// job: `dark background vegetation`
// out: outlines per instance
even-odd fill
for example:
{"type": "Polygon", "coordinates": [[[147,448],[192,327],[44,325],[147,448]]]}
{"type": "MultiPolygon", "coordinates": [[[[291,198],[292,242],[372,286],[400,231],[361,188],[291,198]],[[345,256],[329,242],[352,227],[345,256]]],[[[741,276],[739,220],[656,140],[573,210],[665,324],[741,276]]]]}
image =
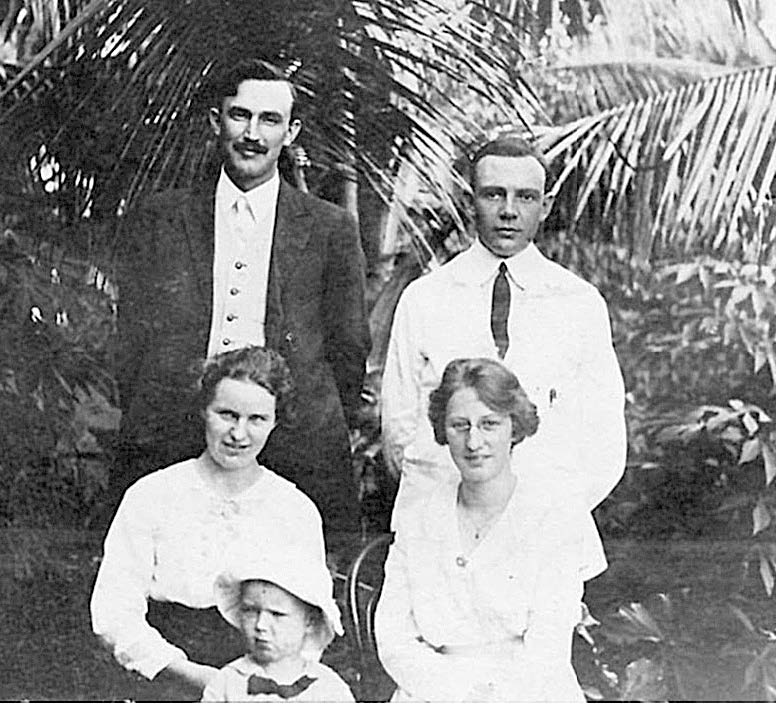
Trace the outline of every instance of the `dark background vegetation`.
{"type": "MultiPolygon", "coordinates": [[[[367,536],[387,529],[394,484],[381,462],[379,432],[380,372],[395,300],[408,281],[458,252],[469,240],[465,187],[447,164],[496,131],[531,131],[550,152],[556,207],[539,244],[546,253],[598,286],[609,303],[614,341],[626,381],[629,452],[625,478],[596,511],[611,567],[588,585],[586,598],[593,616],[575,639],[574,662],[590,700],[776,700],[776,632],[771,597],[776,579],[774,476],[776,472],[776,261],[773,250],[776,99],[774,17],[764,4],[723,0],[710,3],[608,0],[583,0],[463,3],[457,15],[438,2],[303,2],[289,15],[278,2],[200,3],[123,0],[61,3],[8,0],[0,3],[0,634],[0,699],[121,700],[128,678],[90,635],[87,604],[100,556],[107,484],[119,415],[113,373],[116,311],[122,296],[112,280],[114,246],[128,208],[147,191],[192,180],[213,164],[197,94],[212,61],[227,61],[245,46],[264,46],[264,56],[303,85],[306,130],[300,146],[283,165],[288,178],[358,214],[368,263],[373,350],[358,427],[353,430],[354,478],[360,488],[363,534],[326,536],[333,568],[342,576],[367,536]]],[[[350,682],[357,680],[351,643],[340,639],[326,657],[350,682]]],[[[379,569],[372,567],[364,579],[378,584],[379,569]]],[[[366,691],[367,698],[387,695],[381,688],[366,691]]]]}

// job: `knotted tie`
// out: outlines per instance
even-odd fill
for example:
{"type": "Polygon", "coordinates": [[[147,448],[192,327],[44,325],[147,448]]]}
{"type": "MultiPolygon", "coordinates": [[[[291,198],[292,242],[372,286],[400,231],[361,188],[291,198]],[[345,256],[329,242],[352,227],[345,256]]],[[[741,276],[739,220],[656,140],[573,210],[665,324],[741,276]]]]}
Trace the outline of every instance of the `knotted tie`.
{"type": "Polygon", "coordinates": [[[267,694],[275,694],[284,699],[288,699],[298,695],[309,687],[316,680],[305,675],[294,682],[290,684],[278,684],[275,680],[254,674],[248,679],[247,692],[250,695],[267,694]]]}
{"type": "Polygon", "coordinates": [[[503,360],[509,345],[508,321],[510,306],[510,289],[507,277],[507,268],[504,262],[500,262],[499,271],[494,282],[492,299],[491,322],[491,329],[494,341],[497,347],[499,357],[503,360]]]}
{"type": "Polygon", "coordinates": [[[250,242],[250,234],[255,222],[253,218],[247,198],[244,196],[239,196],[234,202],[232,209],[232,214],[235,233],[242,242],[250,242]]]}

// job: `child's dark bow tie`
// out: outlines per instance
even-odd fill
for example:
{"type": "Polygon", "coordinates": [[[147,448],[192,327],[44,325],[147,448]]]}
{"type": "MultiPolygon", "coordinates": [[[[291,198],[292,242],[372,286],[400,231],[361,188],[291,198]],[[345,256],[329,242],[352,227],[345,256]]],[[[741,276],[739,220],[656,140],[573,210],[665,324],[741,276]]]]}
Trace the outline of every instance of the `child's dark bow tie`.
{"type": "Polygon", "coordinates": [[[266,694],[276,694],[285,699],[289,699],[298,695],[309,687],[315,680],[305,675],[294,682],[290,684],[278,684],[275,680],[253,674],[248,680],[247,692],[249,695],[266,694]]]}

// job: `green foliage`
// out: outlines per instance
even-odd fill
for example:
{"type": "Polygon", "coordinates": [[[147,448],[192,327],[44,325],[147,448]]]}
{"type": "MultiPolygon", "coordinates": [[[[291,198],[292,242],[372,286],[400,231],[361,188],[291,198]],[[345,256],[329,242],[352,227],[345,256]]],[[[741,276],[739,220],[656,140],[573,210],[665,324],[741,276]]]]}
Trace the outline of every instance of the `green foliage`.
{"type": "Polygon", "coordinates": [[[763,657],[771,648],[737,604],[727,599],[715,600],[687,589],[675,594],[658,593],[644,601],[620,606],[616,612],[606,617],[595,632],[592,655],[599,674],[597,685],[604,699],[622,701],[698,701],[740,698],[743,694],[752,695],[759,701],[768,691],[772,664],[763,657]],[[750,629],[740,627],[745,620],[750,629]]]}
{"type": "Polygon", "coordinates": [[[362,402],[356,421],[356,427],[351,432],[351,448],[353,455],[354,472],[358,486],[362,529],[362,533],[382,533],[390,531],[390,520],[393,503],[398,486],[397,482],[387,472],[382,456],[382,451],[379,404],[381,370],[369,372],[365,380],[361,397],[362,402]]]}
{"type": "Polygon", "coordinates": [[[107,482],[107,460],[95,433],[114,429],[118,412],[107,402],[112,396],[112,381],[107,374],[108,342],[113,327],[111,299],[103,292],[79,282],[87,272],[73,262],[61,261],[56,268],[39,250],[34,257],[21,243],[26,239],[6,228],[0,247],[0,418],[0,524],[48,525],[54,523],[82,524],[88,520],[89,511],[107,482]]]}

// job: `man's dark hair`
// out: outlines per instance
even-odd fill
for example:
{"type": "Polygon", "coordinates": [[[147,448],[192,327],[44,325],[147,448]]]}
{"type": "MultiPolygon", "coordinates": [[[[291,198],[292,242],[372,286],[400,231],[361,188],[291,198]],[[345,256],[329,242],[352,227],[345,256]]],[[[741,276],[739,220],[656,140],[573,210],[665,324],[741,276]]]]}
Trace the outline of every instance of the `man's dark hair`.
{"type": "Polygon", "coordinates": [[[487,156],[516,157],[522,157],[527,156],[535,158],[541,165],[546,175],[548,174],[548,165],[544,156],[537,146],[524,138],[516,137],[502,137],[488,142],[478,149],[469,161],[469,182],[472,189],[476,188],[476,167],[480,160],[487,156]]]}
{"type": "Polygon", "coordinates": [[[295,116],[294,111],[297,99],[297,89],[280,68],[265,60],[252,58],[239,61],[222,71],[216,70],[209,82],[206,96],[209,106],[220,109],[224,98],[236,95],[239,85],[246,80],[281,81],[288,83],[291,91],[292,101],[292,120],[295,116]]]}

